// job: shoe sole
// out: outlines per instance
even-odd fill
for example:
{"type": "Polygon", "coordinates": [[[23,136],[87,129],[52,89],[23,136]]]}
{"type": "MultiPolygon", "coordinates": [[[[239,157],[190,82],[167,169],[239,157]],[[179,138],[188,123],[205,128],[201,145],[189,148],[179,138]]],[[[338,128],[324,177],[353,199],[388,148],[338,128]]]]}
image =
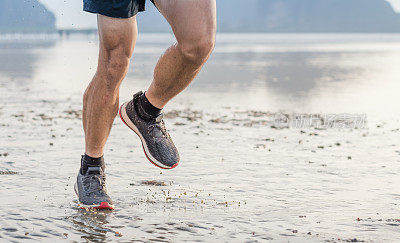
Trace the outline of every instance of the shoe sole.
{"type": "MultiPolygon", "coordinates": [[[[106,210],[114,210],[115,208],[115,206],[106,202],[102,202],[98,205],[86,205],[82,203],[78,200],[78,205],[80,209],[91,210],[89,209],[106,210]]],[[[74,186],[74,190],[76,194],[78,197],[79,199],[79,194],[77,190],[77,186],[75,182],[74,186]]]]}
{"type": "Polygon", "coordinates": [[[158,167],[162,169],[172,169],[178,166],[179,162],[179,160],[177,163],[170,167],[163,164],[159,161],[154,158],[150,153],[146,142],[142,136],[137,128],[129,118],[127,114],[126,113],[126,105],[130,102],[124,102],[126,103],[122,104],[119,110],[119,115],[124,124],[137,134],[141,141],[143,150],[146,157],[151,163],[158,167]]]}

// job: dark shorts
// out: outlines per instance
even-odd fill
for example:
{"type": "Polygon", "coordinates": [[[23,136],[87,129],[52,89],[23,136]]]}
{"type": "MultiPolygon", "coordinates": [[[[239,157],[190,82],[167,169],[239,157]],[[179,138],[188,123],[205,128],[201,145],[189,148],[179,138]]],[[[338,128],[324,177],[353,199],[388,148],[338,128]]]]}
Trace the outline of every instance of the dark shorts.
{"type": "MultiPolygon", "coordinates": [[[[110,17],[119,18],[129,18],[135,16],[137,13],[145,10],[145,6],[146,0],[83,0],[83,5],[84,11],[95,13],[103,15],[110,17]]],[[[154,5],[154,0],[151,0],[153,3],[154,5]]]]}

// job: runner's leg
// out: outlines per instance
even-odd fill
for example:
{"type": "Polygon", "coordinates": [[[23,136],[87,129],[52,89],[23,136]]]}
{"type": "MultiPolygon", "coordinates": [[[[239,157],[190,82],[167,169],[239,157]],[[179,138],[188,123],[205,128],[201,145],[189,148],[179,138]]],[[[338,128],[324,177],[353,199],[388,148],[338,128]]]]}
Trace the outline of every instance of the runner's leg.
{"type": "Polygon", "coordinates": [[[153,105],[159,108],[163,108],[167,102],[186,88],[199,72],[213,50],[215,41],[216,25],[216,0],[155,0],[155,4],[160,11],[170,24],[178,42],[169,48],[161,57],[158,62],[155,69],[153,82],[146,93],[146,96],[153,105]]]}
{"type": "Polygon", "coordinates": [[[104,146],[109,135],[113,121],[118,112],[119,100],[119,87],[128,70],[129,62],[133,52],[137,37],[137,26],[135,17],[126,19],[112,18],[101,15],[98,15],[98,24],[100,44],[99,58],[97,72],[87,88],[84,95],[83,102],[83,126],[85,134],[85,152],[88,156],[95,157],[102,157],[104,146]]]}

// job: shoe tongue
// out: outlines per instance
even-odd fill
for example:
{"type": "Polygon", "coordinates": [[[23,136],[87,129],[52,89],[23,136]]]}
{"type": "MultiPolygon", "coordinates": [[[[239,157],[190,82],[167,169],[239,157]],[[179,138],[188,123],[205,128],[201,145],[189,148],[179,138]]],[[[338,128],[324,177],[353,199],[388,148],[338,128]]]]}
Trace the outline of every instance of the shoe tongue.
{"type": "Polygon", "coordinates": [[[98,166],[94,167],[90,167],[90,165],[87,170],[87,174],[101,174],[101,167],[96,167],[98,166]]]}

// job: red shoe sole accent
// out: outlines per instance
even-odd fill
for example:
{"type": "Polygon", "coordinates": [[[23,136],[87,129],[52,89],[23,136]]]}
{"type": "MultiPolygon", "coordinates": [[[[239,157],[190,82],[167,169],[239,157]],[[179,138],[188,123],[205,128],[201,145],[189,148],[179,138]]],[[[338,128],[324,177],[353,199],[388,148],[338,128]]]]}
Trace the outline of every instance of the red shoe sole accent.
{"type": "Polygon", "coordinates": [[[101,202],[100,206],[88,207],[79,207],[82,209],[91,209],[106,210],[114,210],[114,206],[110,206],[108,202],[101,202]]]}
{"type": "MultiPolygon", "coordinates": [[[[145,149],[144,148],[143,142],[141,140],[142,146],[142,148],[146,158],[154,165],[159,168],[163,169],[168,170],[172,169],[178,166],[179,164],[179,162],[173,165],[172,167],[168,168],[164,168],[158,165],[149,158],[147,154],[145,149]]],[[[124,120],[122,116],[121,111],[123,105],[122,104],[119,110],[119,114],[120,118],[126,126],[132,130],[136,134],[140,137],[133,129],[128,126],[128,125],[124,120]]]]}

